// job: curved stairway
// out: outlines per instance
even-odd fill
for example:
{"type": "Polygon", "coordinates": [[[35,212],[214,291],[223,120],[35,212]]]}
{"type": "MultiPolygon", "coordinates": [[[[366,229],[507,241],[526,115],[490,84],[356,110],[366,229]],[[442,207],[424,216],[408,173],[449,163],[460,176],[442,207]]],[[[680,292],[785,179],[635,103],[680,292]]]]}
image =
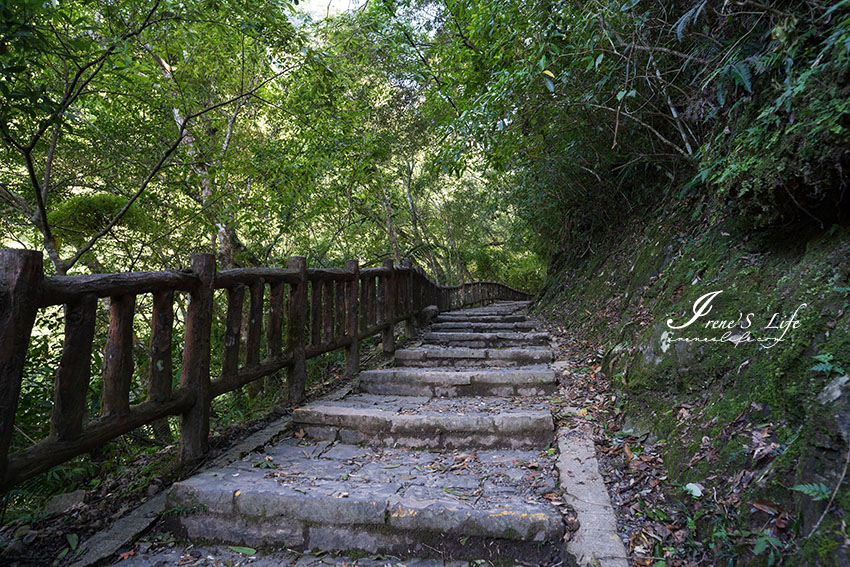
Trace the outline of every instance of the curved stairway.
{"type": "Polygon", "coordinates": [[[186,513],[173,516],[178,528],[190,538],[234,544],[388,554],[410,557],[441,557],[445,559],[514,559],[537,565],[564,562],[565,519],[550,500],[557,500],[555,427],[546,398],[557,386],[547,334],[533,331],[533,323],[524,317],[525,302],[498,302],[489,306],[441,314],[421,337],[421,345],[395,352],[395,367],[361,372],[357,392],[337,401],[317,401],[293,411],[294,436],[225,468],[209,470],[172,486],[168,506],[186,513]]]}

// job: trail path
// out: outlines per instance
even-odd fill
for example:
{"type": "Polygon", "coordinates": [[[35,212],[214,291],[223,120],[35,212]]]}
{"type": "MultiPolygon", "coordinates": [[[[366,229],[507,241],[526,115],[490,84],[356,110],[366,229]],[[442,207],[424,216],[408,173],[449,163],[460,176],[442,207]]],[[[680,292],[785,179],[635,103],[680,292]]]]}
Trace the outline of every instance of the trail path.
{"type": "Polygon", "coordinates": [[[166,507],[171,510],[168,526],[189,540],[225,544],[211,547],[144,545],[121,565],[209,564],[302,565],[478,565],[482,560],[534,565],[596,565],[618,567],[627,565],[607,493],[597,470],[593,444],[575,430],[556,432],[552,400],[559,387],[548,334],[534,331],[536,324],[525,316],[525,302],[498,302],[489,306],[440,314],[413,347],[395,352],[395,367],[362,372],[355,392],[339,400],[318,401],[294,410],[292,434],[227,466],[208,469],[170,487],[166,507]],[[250,559],[227,546],[247,546],[264,551],[250,559]],[[413,556],[431,559],[399,561],[413,556]]]}

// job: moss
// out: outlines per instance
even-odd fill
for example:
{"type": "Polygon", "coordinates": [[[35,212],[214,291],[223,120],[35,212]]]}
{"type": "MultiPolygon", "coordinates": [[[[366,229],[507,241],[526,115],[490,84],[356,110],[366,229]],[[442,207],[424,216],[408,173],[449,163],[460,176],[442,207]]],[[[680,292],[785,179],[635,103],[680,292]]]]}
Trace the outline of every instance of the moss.
{"type": "Polygon", "coordinates": [[[805,565],[822,564],[830,561],[831,556],[834,554],[839,545],[839,541],[835,538],[825,534],[829,534],[828,526],[824,526],[821,531],[814,536],[805,540],[801,547],[801,553],[799,565],[805,565]]]}
{"type": "MultiPolygon", "coordinates": [[[[558,274],[565,287],[564,296],[553,295],[549,310],[578,335],[598,339],[608,352],[605,369],[623,377],[614,382],[622,387],[626,413],[640,426],[667,440],[663,456],[672,483],[685,482],[711,474],[734,476],[738,470],[752,466],[747,437],[732,435],[724,439],[724,428],[742,414],[753,424],[770,422],[775,428],[771,441],[780,444],[764,485],[751,485],[741,502],[763,497],[779,503],[795,518],[803,502],[788,486],[816,480],[801,477],[801,463],[810,462],[819,475],[834,474],[835,464],[824,459],[822,443],[843,444],[833,425],[830,411],[815,400],[830,376],[812,370],[815,354],[835,354],[835,362],[850,371],[850,315],[850,271],[850,229],[817,235],[771,231],[755,233],[747,223],[714,210],[694,217],[692,204],[677,203],[653,218],[668,218],[664,225],[634,224],[624,234],[620,226],[603,240],[586,267],[558,274]],[[777,331],[763,329],[775,312],[781,320],[804,303],[808,305],[799,311],[799,324],[771,349],[758,344],[698,344],[675,356],[660,351],[660,336],[667,318],[689,315],[695,300],[705,293],[722,289],[710,317],[717,320],[736,320],[749,311],[763,334],[777,331]],[[718,459],[712,464],[688,465],[705,435],[713,440],[718,459]],[[697,409],[698,417],[680,424],[673,409],[684,403],[697,409]]],[[[817,538],[804,543],[796,564],[833,564],[840,523],[824,521],[817,538]]],[[[850,510],[850,495],[844,489],[836,500],[840,515],[850,510]]],[[[744,522],[749,512],[745,504],[737,512],[744,522]]]]}

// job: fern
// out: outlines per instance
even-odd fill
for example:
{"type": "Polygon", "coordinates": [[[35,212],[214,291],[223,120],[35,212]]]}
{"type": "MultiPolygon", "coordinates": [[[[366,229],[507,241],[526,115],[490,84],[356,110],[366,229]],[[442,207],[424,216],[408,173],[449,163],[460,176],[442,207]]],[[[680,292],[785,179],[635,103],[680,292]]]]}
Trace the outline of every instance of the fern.
{"type": "Polygon", "coordinates": [[[737,84],[744,87],[747,92],[751,94],[753,93],[752,84],[752,76],[748,64],[744,61],[737,61],[731,65],[729,70],[731,75],[737,84]]]}
{"type": "Polygon", "coordinates": [[[702,13],[707,3],[707,0],[701,0],[681,16],[674,25],[674,30],[679,41],[682,41],[683,34],[688,25],[695,23],[702,13]]]}
{"type": "Polygon", "coordinates": [[[811,357],[819,363],[810,368],[810,371],[821,372],[825,373],[828,377],[833,372],[844,374],[844,369],[840,366],[832,362],[834,355],[827,353],[818,355],[811,357]]]}
{"type": "Polygon", "coordinates": [[[815,501],[827,500],[830,496],[830,489],[825,485],[821,483],[811,483],[809,484],[799,484],[792,487],[791,489],[795,491],[800,492],[809,496],[815,501]]]}

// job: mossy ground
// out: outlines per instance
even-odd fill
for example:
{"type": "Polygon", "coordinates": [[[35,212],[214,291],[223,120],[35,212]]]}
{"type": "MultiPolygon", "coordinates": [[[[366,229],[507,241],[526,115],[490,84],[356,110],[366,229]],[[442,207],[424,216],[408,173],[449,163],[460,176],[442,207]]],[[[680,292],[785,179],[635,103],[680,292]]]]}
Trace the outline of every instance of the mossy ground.
{"type": "Polygon", "coordinates": [[[815,355],[832,355],[832,365],[850,370],[850,230],[836,226],[816,234],[803,227],[786,226],[757,232],[723,211],[697,200],[668,202],[625,228],[619,226],[593,243],[594,255],[571,263],[560,273],[550,275],[540,307],[576,334],[598,342],[606,353],[604,367],[625,398],[625,413],[666,442],[665,459],[671,490],[692,481],[708,484],[705,478],[732,479],[743,470],[756,478],[741,490],[740,504],[723,517],[694,523],[699,536],[711,541],[717,556],[747,557],[745,564],[768,563],[767,551],[752,557],[752,546],[741,547],[740,541],[753,541],[750,522],[774,521],[769,527],[781,537],[773,558],[787,565],[837,565],[848,558],[850,544],[842,523],[850,509],[850,484],[845,480],[833,507],[813,537],[805,538],[826,505],[789,488],[797,484],[821,483],[834,490],[848,448],[833,416],[833,406],[818,403],[817,396],[838,371],[814,371],[815,355]],[[666,343],[671,336],[721,336],[724,329],[705,328],[705,320],[730,321],[739,336],[749,313],[754,343],[666,343]],[[679,325],[691,317],[695,300],[707,293],[720,290],[710,313],[677,335],[665,324],[669,318],[679,325]],[[788,526],[780,535],[774,520],[750,505],[757,499],[773,502],[788,515],[788,526]],[[705,437],[711,441],[710,459],[694,459],[705,437]],[[783,334],[780,324],[796,312],[798,321],[783,334]],[[724,534],[737,530],[738,542],[724,534]],[[783,341],[756,340],[782,336],[783,341]]]}

